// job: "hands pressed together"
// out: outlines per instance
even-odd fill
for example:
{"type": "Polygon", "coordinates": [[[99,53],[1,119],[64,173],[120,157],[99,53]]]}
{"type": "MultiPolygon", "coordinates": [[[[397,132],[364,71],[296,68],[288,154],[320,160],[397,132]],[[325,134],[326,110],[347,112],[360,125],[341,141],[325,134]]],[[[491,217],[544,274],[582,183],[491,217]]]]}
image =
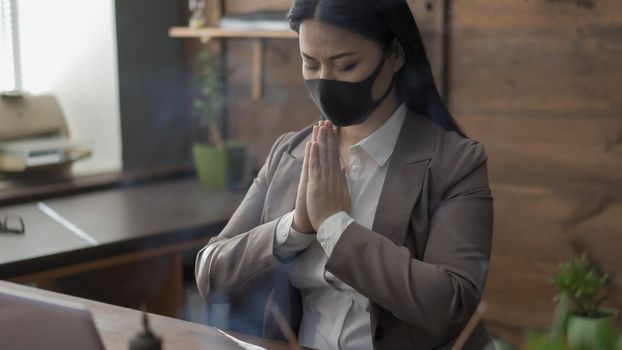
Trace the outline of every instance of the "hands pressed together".
{"type": "Polygon", "coordinates": [[[306,143],[305,155],[299,185],[293,224],[293,228],[300,233],[315,234],[325,219],[338,212],[343,211],[350,212],[351,202],[346,175],[346,170],[341,168],[337,130],[330,121],[320,121],[318,125],[313,127],[312,140],[306,143]]]}

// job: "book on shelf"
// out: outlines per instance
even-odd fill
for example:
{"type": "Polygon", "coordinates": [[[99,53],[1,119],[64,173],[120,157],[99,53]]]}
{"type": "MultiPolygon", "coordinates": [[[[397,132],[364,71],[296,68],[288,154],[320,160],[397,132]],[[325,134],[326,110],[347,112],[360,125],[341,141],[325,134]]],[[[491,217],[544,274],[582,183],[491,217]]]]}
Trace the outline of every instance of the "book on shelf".
{"type": "Polygon", "coordinates": [[[221,18],[219,24],[220,28],[231,30],[259,30],[282,31],[290,30],[289,24],[286,18],[286,13],[282,12],[254,12],[254,13],[235,15],[228,15],[221,18]]]}

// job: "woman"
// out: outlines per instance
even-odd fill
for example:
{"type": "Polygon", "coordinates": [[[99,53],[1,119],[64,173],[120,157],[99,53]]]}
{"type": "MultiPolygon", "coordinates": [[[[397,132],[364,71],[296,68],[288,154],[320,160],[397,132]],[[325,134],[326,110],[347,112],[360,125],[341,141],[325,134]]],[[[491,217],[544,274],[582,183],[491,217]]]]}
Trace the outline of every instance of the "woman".
{"type": "MultiPolygon", "coordinates": [[[[199,289],[206,298],[223,293],[234,295],[266,285],[272,287],[267,309],[276,304],[304,346],[322,349],[448,349],[472,315],[481,298],[487,274],[491,244],[493,211],[486,167],[486,154],[481,144],[466,137],[446,109],[436,89],[418,28],[405,0],[294,0],[288,17],[293,30],[298,32],[303,65],[303,75],[311,97],[322,113],[322,120],[299,132],[282,135],[273,146],[269,156],[239,208],[219,236],[215,238],[198,254],[196,276],[199,289]]],[[[466,347],[481,350],[489,340],[482,325],[477,326],[466,347]]],[[[267,310],[264,320],[264,337],[284,338],[267,310]]]]}

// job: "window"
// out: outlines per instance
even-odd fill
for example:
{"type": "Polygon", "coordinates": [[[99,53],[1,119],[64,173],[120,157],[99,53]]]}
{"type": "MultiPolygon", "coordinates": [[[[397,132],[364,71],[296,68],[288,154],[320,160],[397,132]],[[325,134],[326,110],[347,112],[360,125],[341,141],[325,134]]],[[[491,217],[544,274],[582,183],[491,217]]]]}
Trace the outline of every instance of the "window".
{"type": "Polygon", "coordinates": [[[22,89],[20,60],[19,43],[19,36],[17,18],[17,0],[0,0],[0,92],[14,91],[18,91],[22,89]]]}

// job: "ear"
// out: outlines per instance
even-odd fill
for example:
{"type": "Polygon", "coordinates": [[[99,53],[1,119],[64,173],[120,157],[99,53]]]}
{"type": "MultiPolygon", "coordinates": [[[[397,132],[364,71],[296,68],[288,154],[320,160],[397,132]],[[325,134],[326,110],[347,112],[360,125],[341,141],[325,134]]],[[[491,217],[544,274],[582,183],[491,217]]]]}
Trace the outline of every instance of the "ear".
{"type": "Polygon", "coordinates": [[[401,70],[405,64],[406,60],[405,53],[402,47],[396,38],[394,41],[392,45],[393,46],[392,50],[393,52],[392,54],[395,60],[394,65],[393,69],[395,73],[401,70]]]}

